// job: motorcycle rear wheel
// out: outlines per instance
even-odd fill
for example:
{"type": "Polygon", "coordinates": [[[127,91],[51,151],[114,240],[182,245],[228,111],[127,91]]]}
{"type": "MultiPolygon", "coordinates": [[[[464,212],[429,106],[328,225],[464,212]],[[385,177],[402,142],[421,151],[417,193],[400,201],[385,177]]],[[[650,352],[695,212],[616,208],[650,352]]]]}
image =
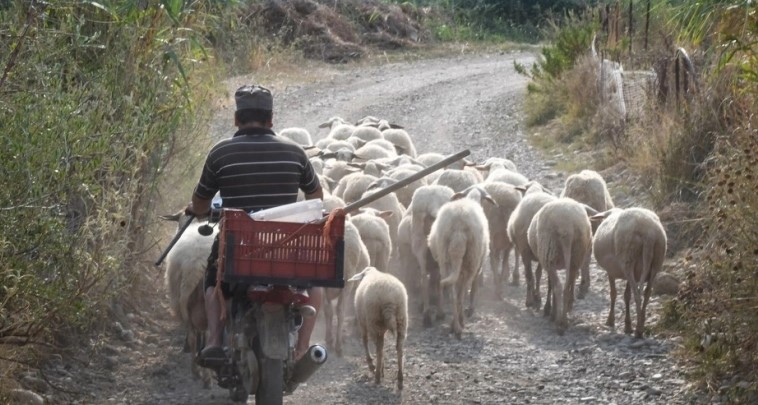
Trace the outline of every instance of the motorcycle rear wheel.
{"type": "Polygon", "coordinates": [[[284,376],[284,367],[283,360],[277,360],[264,357],[260,359],[260,383],[255,394],[256,405],[281,405],[283,402],[284,376]]]}

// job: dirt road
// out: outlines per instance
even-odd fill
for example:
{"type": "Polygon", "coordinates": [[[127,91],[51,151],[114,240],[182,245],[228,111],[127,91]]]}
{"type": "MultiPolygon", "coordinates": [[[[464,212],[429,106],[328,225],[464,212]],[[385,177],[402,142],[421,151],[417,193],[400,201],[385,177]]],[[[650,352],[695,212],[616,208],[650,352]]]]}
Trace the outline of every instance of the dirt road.
{"type": "MultiPolygon", "coordinates": [[[[397,370],[392,345],[386,348],[388,363],[382,386],[372,384],[357,338],[350,335],[344,358],[331,354],[327,363],[308,383],[284,401],[290,404],[565,404],[673,404],[700,403],[686,395],[686,384],[669,352],[678,342],[655,337],[637,340],[603,326],[608,310],[608,284],[604,272],[593,265],[591,290],[586,299],[576,302],[567,333],[559,337],[554,326],[539,312],[524,308],[524,286],[507,286],[504,300],[496,300],[489,284],[480,295],[476,313],[466,326],[461,342],[449,333],[448,320],[424,330],[414,305],[411,309],[412,317],[406,345],[405,391],[397,393],[393,379],[397,370]]],[[[467,55],[359,68],[349,67],[334,68],[322,81],[274,89],[276,110],[275,127],[303,126],[319,139],[326,134],[316,126],[335,114],[353,121],[370,114],[404,126],[414,138],[419,152],[453,153],[467,148],[472,151],[471,159],[480,161],[491,156],[507,157],[515,162],[520,172],[559,192],[565,176],[552,170],[551,163],[527,145],[521,121],[521,106],[527,80],[513,70],[513,60],[529,64],[535,57],[527,53],[502,53],[485,55],[467,55]]],[[[84,395],[78,403],[179,404],[229,404],[227,392],[216,387],[206,390],[191,380],[187,355],[181,353],[182,333],[167,312],[161,290],[155,296],[155,314],[126,314],[128,335],[100,348],[96,357],[81,360],[90,367],[74,366],[79,371],[72,378],[84,395]]],[[[231,108],[220,112],[213,131],[220,136],[230,135],[231,108]]],[[[649,325],[657,321],[660,304],[655,296],[649,310],[649,325]]],[[[228,83],[230,89],[253,79],[248,78],[228,83]]],[[[321,322],[313,340],[323,342],[321,322]]],[[[64,374],[66,365],[52,366],[51,371],[64,374]]],[[[617,306],[617,319],[621,322],[621,305],[617,306]]]]}

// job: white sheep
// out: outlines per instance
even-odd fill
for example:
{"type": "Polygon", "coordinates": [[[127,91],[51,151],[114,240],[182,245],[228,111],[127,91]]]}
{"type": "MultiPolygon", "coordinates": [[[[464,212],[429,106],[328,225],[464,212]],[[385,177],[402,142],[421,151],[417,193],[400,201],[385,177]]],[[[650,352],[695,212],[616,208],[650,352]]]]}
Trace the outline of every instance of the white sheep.
{"type": "Polygon", "coordinates": [[[482,198],[494,203],[483,188],[475,186],[453,196],[454,200],[442,206],[432,226],[428,239],[429,248],[440,269],[441,276],[445,277],[440,282],[441,286],[453,286],[452,302],[453,316],[451,328],[457,338],[461,339],[464,322],[463,300],[470,289],[469,314],[473,311],[473,306],[478,285],[475,281],[480,272],[489,248],[489,230],[486,217],[482,208],[482,198]]]}
{"type": "Polygon", "coordinates": [[[517,172],[516,166],[511,160],[503,158],[493,157],[489,157],[483,164],[474,166],[479,170],[486,172],[485,179],[489,173],[498,169],[502,168],[517,172]]]}
{"type": "Polygon", "coordinates": [[[310,132],[307,129],[299,127],[290,127],[280,130],[278,133],[279,136],[289,139],[302,146],[314,146],[310,132]]]}
{"type": "Polygon", "coordinates": [[[366,144],[356,149],[353,155],[353,159],[358,162],[363,162],[375,159],[392,158],[397,157],[396,153],[385,148],[375,143],[366,143],[366,144]]]}
{"type": "MultiPolygon", "coordinates": [[[[488,221],[490,236],[489,262],[494,277],[495,289],[497,296],[502,298],[502,284],[508,280],[510,271],[509,260],[510,251],[513,250],[514,244],[508,236],[508,221],[521,200],[522,195],[513,185],[497,182],[486,182],[481,185],[497,204],[484,204],[483,208],[488,221]]],[[[515,255],[513,277],[513,285],[519,285],[518,265],[519,255],[517,249],[515,255]]]]}
{"type": "MultiPolygon", "coordinates": [[[[345,301],[350,302],[354,289],[347,284],[346,287],[341,289],[335,288],[326,288],[323,295],[323,308],[326,330],[326,341],[327,345],[334,348],[338,356],[342,355],[343,336],[344,306],[345,301]],[[337,327],[336,332],[334,331],[333,318],[336,309],[337,327]],[[336,301],[336,308],[332,307],[332,301],[336,301]]],[[[347,280],[368,266],[370,261],[367,248],[361,239],[358,229],[346,217],[344,232],[344,259],[343,270],[344,278],[347,280]]]]}
{"type": "MultiPolygon", "coordinates": [[[[445,159],[447,157],[443,154],[432,152],[427,152],[429,153],[424,153],[417,156],[416,160],[427,167],[431,166],[445,159]]],[[[463,170],[466,165],[471,162],[465,159],[461,159],[456,161],[449,164],[446,168],[451,169],[463,170]]]]}
{"type": "Polygon", "coordinates": [[[332,160],[325,163],[322,175],[328,178],[333,182],[335,182],[335,185],[339,183],[340,180],[348,174],[360,171],[360,169],[350,165],[346,162],[337,160],[332,160]]]}
{"type": "Polygon", "coordinates": [[[394,249],[397,260],[391,272],[400,278],[403,283],[414,291],[418,291],[422,288],[422,279],[423,275],[418,267],[418,262],[412,251],[412,234],[411,230],[412,224],[412,218],[411,211],[407,210],[398,227],[398,233],[394,249]]]}
{"type": "Polygon", "coordinates": [[[517,172],[503,167],[490,171],[487,176],[486,181],[491,182],[495,182],[495,181],[513,185],[516,186],[523,186],[529,183],[529,179],[517,172]]]}
{"type": "Polygon", "coordinates": [[[616,279],[627,280],[624,296],[625,310],[625,333],[630,334],[632,330],[630,315],[630,291],[634,296],[637,319],[635,331],[635,337],[639,338],[643,336],[646,309],[650,296],[652,283],[662,268],[666,253],[667,239],[665,231],[657,215],[652,211],[641,208],[618,209],[618,207],[591,217],[592,222],[602,220],[596,231],[593,241],[594,256],[599,266],[607,272],[610,285],[610,309],[606,324],[611,327],[615,326],[616,279]],[[644,283],[644,299],[642,299],[640,289],[644,283]]]}
{"type": "MultiPolygon", "coordinates": [[[[401,166],[390,171],[384,176],[376,180],[371,184],[370,184],[368,189],[377,188],[385,188],[415,174],[418,172],[414,167],[409,167],[401,166]]],[[[394,191],[398,199],[403,206],[407,208],[409,205],[413,195],[417,189],[427,184],[425,178],[421,178],[394,191]]]]}
{"type": "Polygon", "coordinates": [[[334,116],[322,123],[317,127],[322,128],[330,128],[330,130],[340,125],[347,124],[349,125],[349,122],[341,117],[337,116],[334,116]]]}
{"type": "Polygon", "coordinates": [[[469,170],[445,169],[435,181],[434,184],[450,187],[454,192],[460,192],[467,189],[472,186],[482,182],[482,177],[478,172],[469,170]]]}
{"type": "Polygon", "coordinates": [[[391,142],[385,139],[381,138],[382,139],[376,139],[366,142],[364,146],[369,145],[375,145],[381,147],[385,149],[389,152],[391,153],[391,155],[396,157],[398,155],[394,144],[391,142]]]}
{"type": "MultiPolygon", "coordinates": [[[[571,198],[579,202],[587,205],[599,212],[603,212],[612,209],[614,205],[606,184],[603,178],[596,172],[592,170],[583,170],[579,173],[570,175],[566,180],[564,189],[560,196],[571,198]]],[[[589,289],[590,282],[589,269],[589,260],[582,266],[581,273],[581,281],[579,289],[577,293],[577,298],[581,299],[585,297],[589,289]]],[[[593,224],[593,232],[597,226],[593,224]]]]}
{"type": "Polygon", "coordinates": [[[346,124],[338,124],[335,126],[331,127],[330,131],[327,137],[337,140],[347,140],[352,134],[356,127],[350,124],[344,123],[346,124]]]}
{"type": "Polygon", "coordinates": [[[568,325],[567,313],[572,309],[574,298],[574,285],[579,269],[589,257],[591,250],[592,238],[590,221],[585,206],[569,198],[560,198],[544,205],[535,215],[528,229],[528,242],[531,249],[536,255],[538,260],[548,275],[548,295],[546,301],[546,308],[550,308],[551,318],[556,322],[559,334],[563,334],[568,325]],[[562,286],[558,273],[558,269],[566,269],[565,287],[562,286]]]}
{"type": "Polygon", "coordinates": [[[326,213],[330,212],[338,208],[344,208],[347,204],[340,198],[330,194],[323,197],[323,208],[326,213]]]}
{"type": "Polygon", "coordinates": [[[368,142],[372,140],[379,139],[384,139],[380,130],[374,127],[366,126],[358,126],[354,128],[351,136],[346,140],[351,143],[358,148],[362,146],[368,142]]]}
{"type": "MultiPolygon", "coordinates": [[[[399,224],[405,212],[405,208],[399,201],[395,193],[391,192],[365,205],[365,207],[372,208],[382,211],[391,211],[393,214],[382,218],[387,222],[390,230],[390,234],[393,246],[395,245],[399,224]]],[[[361,197],[361,199],[368,197],[379,191],[379,189],[373,189],[371,190],[367,190],[361,197]]]]}
{"type": "MultiPolygon", "coordinates": [[[[213,227],[213,234],[209,236],[203,236],[197,230],[203,223],[195,221],[187,228],[166,257],[166,271],[164,277],[164,282],[172,312],[179,318],[186,331],[185,346],[192,356],[191,369],[193,377],[202,379],[205,388],[210,388],[212,377],[212,370],[199,367],[193,359],[202,347],[198,347],[198,343],[204,342],[207,323],[205,304],[204,278],[212,246],[218,227],[213,227]]],[[[163,220],[177,221],[180,228],[189,218],[181,213],[161,216],[163,220]]]]}
{"type": "Polygon", "coordinates": [[[373,182],[377,180],[377,177],[372,175],[366,174],[362,172],[357,172],[346,175],[342,178],[334,189],[333,195],[341,198],[345,203],[349,204],[359,200],[373,182]]]}
{"type": "Polygon", "coordinates": [[[419,271],[418,279],[421,280],[422,306],[422,311],[424,318],[424,327],[432,326],[432,316],[434,311],[438,319],[442,318],[440,279],[439,267],[432,257],[428,244],[428,237],[440,209],[451,200],[455,192],[447,186],[433,185],[428,185],[418,188],[412,198],[408,211],[411,216],[411,247],[412,253],[416,260],[419,271]],[[435,306],[431,305],[434,300],[435,306]]]}
{"type": "Polygon", "coordinates": [[[507,227],[508,237],[514,245],[522,260],[527,286],[526,300],[525,303],[527,307],[539,308],[540,304],[540,283],[542,271],[542,266],[538,263],[536,270],[536,278],[532,271],[532,262],[537,260],[536,256],[529,245],[528,240],[528,230],[534,216],[544,205],[556,199],[556,197],[546,193],[532,193],[524,196],[519,203],[514,211],[509,218],[507,227]]]}
{"type": "Polygon", "coordinates": [[[323,151],[327,149],[329,145],[335,142],[337,142],[337,140],[332,138],[326,137],[323,138],[315,142],[315,146],[323,151]]]}
{"type": "Polygon", "coordinates": [[[351,223],[358,229],[361,239],[367,248],[370,260],[370,265],[384,272],[389,270],[388,266],[393,248],[390,235],[389,227],[383,218],[394,214],[390,211],[381,211],[371,208],[360,208],[358,215],[351,215],[351,223]]]}
{"type": "Polygon", "coordinates": [[[407,155],[414,158],[417,156],[417,152],[409,133],[403,129],[387,129],[381,132],[385,139],[393,143],[398,155],[407,155]]]}
{"type": "Polygon", "coordinates": [[[403,390],[403,348],[407,333],[408,319],[407,303],[408,299],[407,292],[404,285],[393,275],[381,272],[375,268],[369,267],[349,280],[354,281],[361,280],[356,291],[354,302],[357,319],[369,369],[374,375],[376,384],[380,384],[383,375],[384,363],[383,359],[384,337],[387,330],[396,335],[396,346],[398,370],[397,379],[397,390],[403,390]],[[369,347],[369,337],[374,342],[376,353],[376,366],[374,366],[369,347]]]}

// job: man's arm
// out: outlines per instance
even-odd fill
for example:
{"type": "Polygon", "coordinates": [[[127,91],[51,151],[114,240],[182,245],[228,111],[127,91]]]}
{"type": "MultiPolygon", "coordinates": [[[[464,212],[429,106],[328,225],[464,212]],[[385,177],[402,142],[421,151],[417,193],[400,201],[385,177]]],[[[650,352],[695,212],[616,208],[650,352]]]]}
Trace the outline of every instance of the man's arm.
{"type": "Polygon", "coordinates": [[[305,194],[305,198],[306,200],[315,199],[323,199],[323,191],[321,187],[319,185],[319,188],[315,191],[314,192],[309,194],[305,194]]]}
{"type": "Polygon", "coordinates": [[[205,199],[200,197],[193,193],[192,200],[185,210],[185,214],[192,214],[199,218],[202,218],[209,215],[211,206],[212,199],[205,199]]]}

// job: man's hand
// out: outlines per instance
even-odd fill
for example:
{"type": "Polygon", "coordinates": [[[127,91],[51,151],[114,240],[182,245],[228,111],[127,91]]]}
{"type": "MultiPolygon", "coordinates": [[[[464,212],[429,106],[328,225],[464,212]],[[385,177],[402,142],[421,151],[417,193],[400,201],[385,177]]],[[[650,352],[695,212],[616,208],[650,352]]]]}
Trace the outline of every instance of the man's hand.
{"type": "Polygon", "coordinates": [[[207,217],[210,213],[210,200],[201,200],[193,198],[192,202],[188,204],[184,211],[185,215],[193,215],[198,218],[202,218],[207,217]]]}

